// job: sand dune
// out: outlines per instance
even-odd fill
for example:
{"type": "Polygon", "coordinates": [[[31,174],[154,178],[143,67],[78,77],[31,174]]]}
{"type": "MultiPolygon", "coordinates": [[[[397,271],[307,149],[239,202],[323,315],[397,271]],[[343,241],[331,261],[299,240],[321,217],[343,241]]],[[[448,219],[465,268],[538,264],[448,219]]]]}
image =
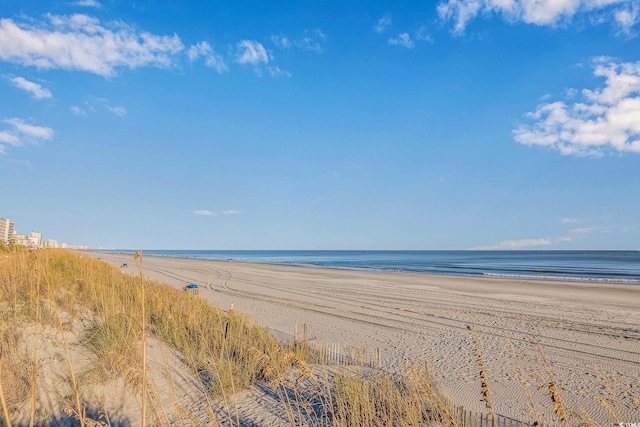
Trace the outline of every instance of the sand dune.
{"type": "MultiPolygon", "coordinates": [[[[380,350],[385,366],[392,371],[410,363],[429,363],[452,399],[472,410],[486,410],[481,394],[475,343],[468,326],[476,328],[496,413],[517,419],[531,420],[534,409],[548,423],[554,418],[546,385],[549,381],[540,352],[532,342],[539,341],[567,406],[576,411],[586,410],[590,417],[602,424],[614,423],[611,410],[624,422],[640,422],[640,411],[631,396],[640,399],[640,286],[439,276],[401,272],[375,272],[144,256],[144,276],[180,287],[190,282],[203,286],[202,296],[226,310],[233,303],[236,311],[246,313],[283,337],[291,337],[297,324],[306,324],[310,338],[319,343],[337,343],[380,350]],[[527,388],[536,400],[533,408],[526,394],[527,388]]],[[[135,271],[129,255],[91,254],[115,265],[131,264],[123,270],[135,271]]]]}

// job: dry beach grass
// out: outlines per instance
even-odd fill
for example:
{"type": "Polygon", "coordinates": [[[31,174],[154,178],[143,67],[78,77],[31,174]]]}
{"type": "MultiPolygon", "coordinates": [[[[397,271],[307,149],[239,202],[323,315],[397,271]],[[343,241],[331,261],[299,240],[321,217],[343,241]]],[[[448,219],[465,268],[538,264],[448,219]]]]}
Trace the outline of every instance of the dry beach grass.
{"type": "Polygon", "coordinates": [[[16,250],[0,253],[0,400],[4,425],[323,425],[346,426],[383,425],[462,425],[452,401],[478,412],[488,412],[487,398],[490,394],[492,408],[497,414],[553,425],[602,425],[639,418],[638,399],[638,292],[636,288],[587,286],[587,294],[580,294],[578,284],[523,284],[485,282],[477,286],[459,278],[442,278],[423,275],[347,271],[149,257],[137,268],[131,255],[89,254],[96,259],[53,250],[30,252],[16,250]],[[380,348],[385,369],[318,364],[313,345],[323,342],[340,342],[366,348],[380,348]],[[271,332],[285,339],[298,322],[309,325],[309,341],[283,346],[271,332]],[[202,285],[202,298],[180,290],[189,281],[202,285]],[[223,307],[236,306],[233,315],[210,303],[223,307]],[[548,299],[541,297],[540,288],[553,293],[548,299]],[[271,329],[258,326],[247,313],[271,329]],[[516,314],[523,304],[529,312],[516,314]]]}

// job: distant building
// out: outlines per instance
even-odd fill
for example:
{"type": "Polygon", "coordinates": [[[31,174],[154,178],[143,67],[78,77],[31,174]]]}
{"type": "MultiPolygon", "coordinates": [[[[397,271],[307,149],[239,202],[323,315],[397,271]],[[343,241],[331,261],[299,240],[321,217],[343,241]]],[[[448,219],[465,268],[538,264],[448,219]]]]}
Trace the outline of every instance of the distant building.
{"type": "Polygon", "coordinates": [[[14,234],[14,243],[17,245],[21,246],[30,247],[31,245],[30,237],[24,234],[14,234]]]}
{"type": "Polygon", "coordinates": [[[37,248],[41,248],[43,247],[42,234],[41,232],[36,232],[32,231],[29,237],[30,243],[31,241],[31,246],[37,248]]]}
{"type": "Polygon", "coordinates": [[[49,240],[45,243],[45,247],[50,248],[58,248],[59,246],[58,242],[56,240],[52,239],[47,239],[49,240]]]}
{"type": "Polygon", "coordinates": [[[7,219],[0,217],[0,240],[5,244],[9,244],[11,241],[14,234],[14,229],[13,231],[14,224],[14,220],[7,219]]]}

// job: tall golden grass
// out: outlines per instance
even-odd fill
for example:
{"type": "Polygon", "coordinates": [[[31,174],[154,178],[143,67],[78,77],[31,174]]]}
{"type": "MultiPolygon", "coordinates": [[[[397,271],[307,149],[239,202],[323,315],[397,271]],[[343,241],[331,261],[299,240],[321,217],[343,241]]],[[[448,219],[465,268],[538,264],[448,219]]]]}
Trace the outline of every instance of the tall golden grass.
{"type": "MultiPolygon", "coordinates": [[[[143,355],[142,336],[147,332],[180,353],[213,396],[244,388],[257,379],[268,379],[271,371],[285,371],[291,362],[284,356],[289,352],[279,345],[273,336],[243,315],[228,315],[200,298],[190,296],[167,285],[123,274],[118,269],[96,260],[59,250],[28,251],[15,249],[0,254],[0,359],[3,368],[0,386],[6,411],[10,414],[21,401],[30,400],[32,426],[36,407],[36,379],[38,367],[37,341],[39,328],[50,327],[60,331],[69,364],[69,375],[73,391],[72,407],[74,416],[84,425],[85,405],[80,401],[79,380],[89,383],[117,375],[125,379],[129,387],[142,393],[146,385],[141,362],[143,355]],[[65,334],[80,323],[90,325],[81,330],[82,340],[92,360],[93,368],[81,375],[75,371],[66,347],[65,334]],[[24,337],[11,332],[24,329],[28,324],[34,331],[33,353],[30,358],[23,354],[15,354],[17,348],[25,348],[24,337]],[[268,356],[270,361],[268,369],[255,357],[256,351],[268,356]]],[[[142,401],[148,397],[145,390],[142,401]]],[[[10,422],[4,414],[5,423],[10,422]]]]}

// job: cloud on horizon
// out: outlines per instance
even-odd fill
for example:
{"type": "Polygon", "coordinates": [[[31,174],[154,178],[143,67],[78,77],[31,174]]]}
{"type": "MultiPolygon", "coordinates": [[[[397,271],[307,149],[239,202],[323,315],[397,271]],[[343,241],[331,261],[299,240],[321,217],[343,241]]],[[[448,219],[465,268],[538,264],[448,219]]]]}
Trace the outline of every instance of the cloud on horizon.
{"type": "Polygon", "coordinates": [[[32,94],[35,99],[43,99],[52,98],[52,93],[48,89],[44,88],[39,84],[34,82],[29,81],[22,77],[15,77],[10,79],[10,82],[16,87],[20,89],[28,92],[32,94]]]}
{"type": "Polygon", "coordinates": [[[526,116],[532,123],[522,125],[513,131],[514,139],[521,144],[542,146],[555,149],[564,155],[587,156],[599,157],[608,152],[628,153],[640,153],[640,77],[640,62],[630,63],[616,63],[607,58],[596,58],[594,75],[606,79],[604,88],[595,90],[585,89],[581,90],[582,98],[581,102],[570,102],[560,101],[539,104],[534,112],[530,112],[526,116]]]}
{"type": "Polygon", "coordinates": [[[469,250],[516,250],[542,246],[552,245],[571,240],[570,237],[561,236],[563,237],[543,238],[534,238],[514,240],[507,240],[496,244],[469,248],[469,250]]]}
{"type": "Polygon", "coordinates": [[[88,72],[107,77],[115,75],[118,68],[136,68],[144,66],[169,67],[173,62],[173,56],[182,51],[184,47],[177,35],[169,36],[160,36],[145,32],[140,32],[122,22],[103,24],[96,18],[81,13],[69,16],[46,15],[47,21],[30,20],[18,23],[11,19],[0,19],[0,59],[15,64],[35,67],[39,69],[62,69],[88,72]]]}
{"type": "Polygon", "coordinates": [[[441,2],[437,7],[437,11],[441,20],[453,23],[453,33],[458,34],[463,34],[469,22],[480,15],[485,16],[493,14],[499,15],[506,21],[510,23],[522,22],[542,26],[556,26],[562,23],[570,21],[575,15],[594,12],[600,15],[594,22],[605,20],[611,21],[619,28],[619,32],[628,35],[632,35],[632,29],[638,22],[638,4],[636,0],[545,0],[541,1],[535,0],[447,0],[441,2]]]}

